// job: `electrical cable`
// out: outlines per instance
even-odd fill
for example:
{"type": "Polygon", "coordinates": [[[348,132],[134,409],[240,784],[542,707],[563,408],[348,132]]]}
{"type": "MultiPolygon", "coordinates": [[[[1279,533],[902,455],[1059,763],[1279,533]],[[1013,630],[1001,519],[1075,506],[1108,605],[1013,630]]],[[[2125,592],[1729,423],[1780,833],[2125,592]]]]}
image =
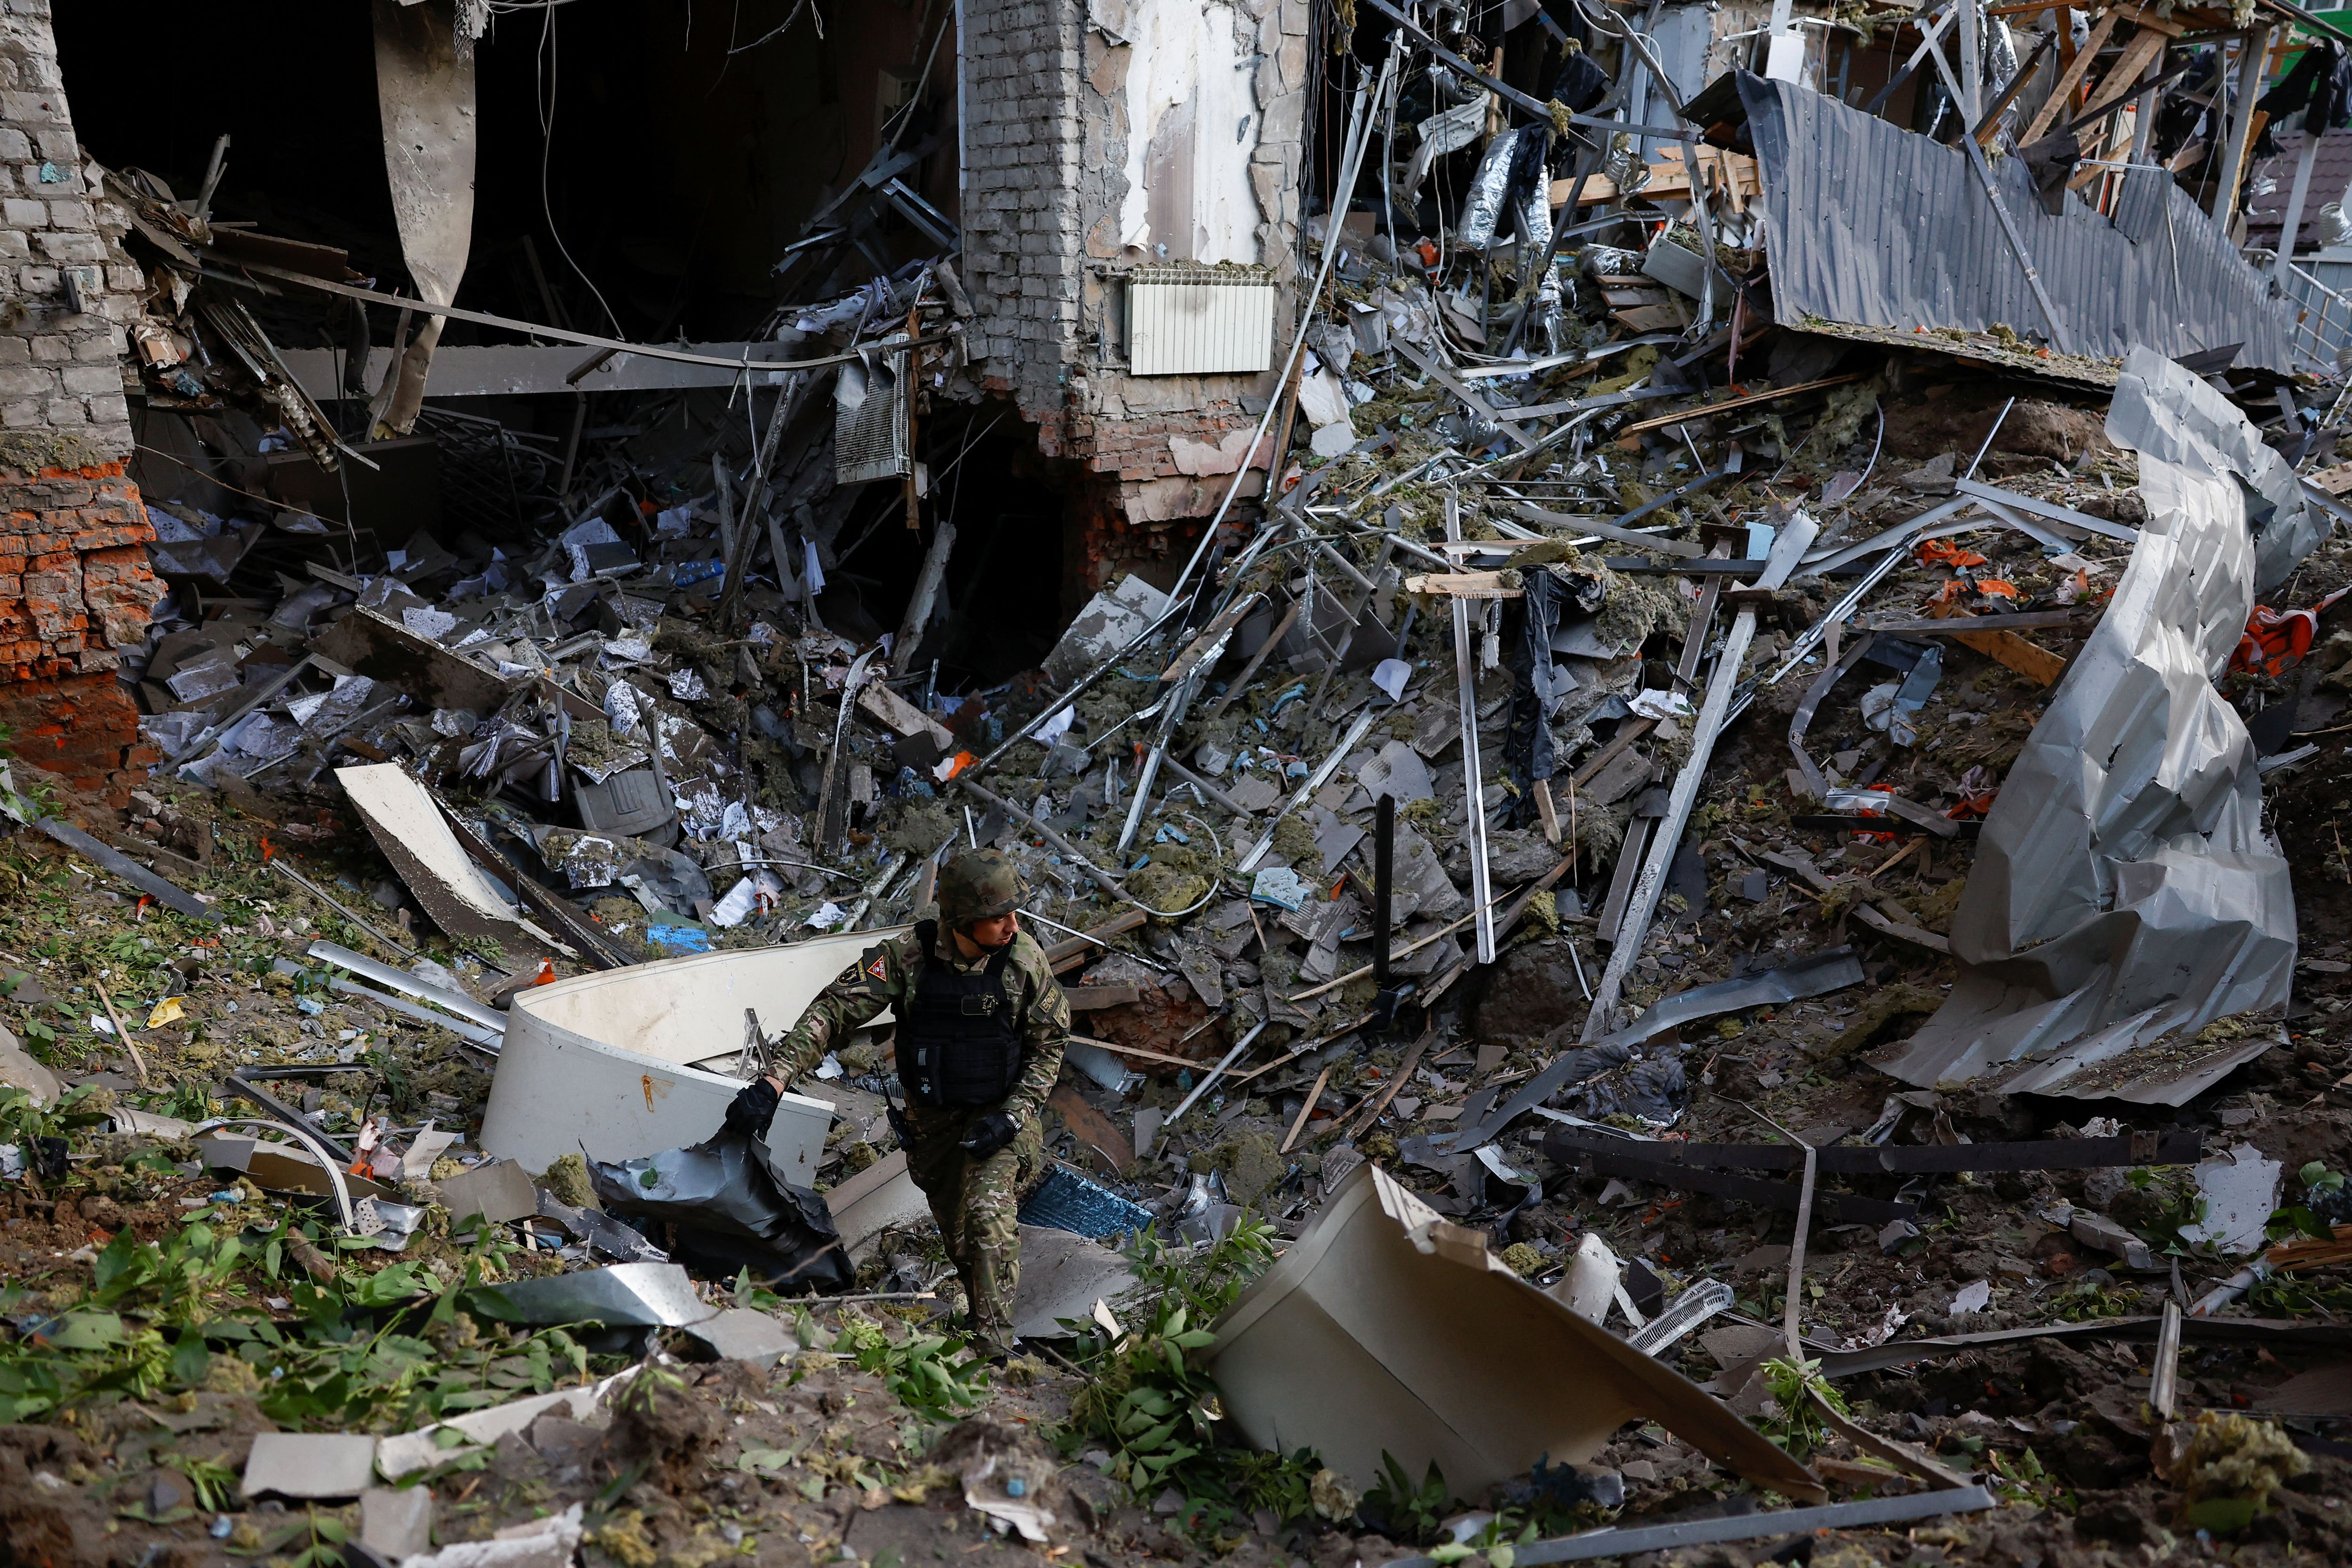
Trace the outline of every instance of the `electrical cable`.
{"type": "Polygon", "coordinates": [[[553,6],[543,9],[542,38],[535,58],[535,82],[542,140],[541,183],[543,217],[560,255],[589,289],[618,337],[624,333],[616,315],[588,273],[572,255],[552,216],[549,183],[551,160],[552,132],[560,75],[553,6]]]}
{"type": "MultiPolygon", "coordinates": [[[[803,11],[810,8],[812,0],[800,0],[784,22],[752,42],[739,47],[730,44],[726,52],[730,58],[760,47],[789,31],[798,20],[803,11]]],[[[814,22],[820,41],[824,39],[822,15],[819,11],[814,22]]]]}

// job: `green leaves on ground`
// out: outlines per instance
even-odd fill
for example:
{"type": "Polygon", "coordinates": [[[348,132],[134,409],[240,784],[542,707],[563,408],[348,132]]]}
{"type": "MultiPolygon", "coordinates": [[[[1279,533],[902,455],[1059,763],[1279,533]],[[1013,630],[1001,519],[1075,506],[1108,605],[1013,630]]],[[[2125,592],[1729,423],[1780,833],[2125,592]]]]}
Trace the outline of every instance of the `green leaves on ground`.
{"type": "Polygon", "coordinates": [[[1097,1444],[1112,1455],[1109,1475],[1140,1496],[1174,1485],[1190,1501],[1179,1519],[1204,1535],[1238,1511],[1271,1509],[1286,1519],[1306,1512],[1318,1461],[1307,1449],[1287,1457],[1219,1446],[1216,1425],[1224,1415],[1218,1390],[1197,1364],[1198,1354],[1216,1342],[1208,1327],[1272,1261],[1275,1252],[1270,1226],[1246,1216],[1231,1232],[1201,1253],[1171,1247],[1152,1230],[1140,1233],[1127,1251],[1132,1271],[1141,1283],[1140,1306],[1126,1309],[1135,1326],[1112,1328],[1093,1320],[1065,1321],[1077,1333],[1076,1360],[1091,1379],[1073,1400],[1069,1422],[1059,1440],[1071,1453],[1097,1444]]]}
{"type": "Polygon", "coordinates": [[[1791,1361],[1784,1357],[1766,1361],[1761,1367],[1778,1414],[1766,1416],[1758,1425],[1767,1436],[1801,1462],[1828,1436],[1828,1426],[1814,1398],[1842,1415],[1850,1414],[1846,1399],[1822,1373],[1819,1360],[1791,1361]]]}
{"type": "Polygon", "coordinates": [[[878,1324],[856,1317],[844,1325],[835,1347],[853,1354],[861,1369],[878,1375],[891,1394],[908,1407],[924,1415],[945,1418],[979,1404],[989,1383],[985,1363],[965,1357],[963,1342],[947,1338],[909,1332],[903,1340],[893,1341],[878,1324]]]}
{"type": "Polygon", "coordinates": [[[481,1328],[457,1308],[463,1290],[480,1283],[488,1249],[478,1251],[444,1285],[415,1260],[396,1261],[371,1273],[346,1263],[324,1287],[288,1268],[289,1240],[298,1235],[290,1216],[268,1230],[223,1231],[214,1210],[199,1210],[157,1243],[143,1243],[126,1226],[96,1257],[88,1295],[38,1330],[0,1347],[0,1424],[44,1419],[109,1395],[151,1400],[197,1388],[251,1393],[268,1417],[289,1429],[404,1430],[470,1409],[590,1380],[593,1372],[618,1369],[620,1357],[597,1369],[584,1346],[560,1326],[525,1333],[498,1325],[481,1328]],[[276,1316],[252,1299],[257,1282],[281,1292],[290,1310],[276,1316]]]}
{"type": "Polygon", "coordinates": [[[1439,1521],[1449,1513],[1449,1489],[1437,1466],[1433,1460],[1420,1484],[1414,1484],[1394,1456],[1383,1450],[1381,1470],[1378,1481],[1365,1495],[1363,1510],[1367,1517],[1380,1521],[1385,1533],[1396,1539],[1423,1544],[1435,1537],[1439,1521]]]}

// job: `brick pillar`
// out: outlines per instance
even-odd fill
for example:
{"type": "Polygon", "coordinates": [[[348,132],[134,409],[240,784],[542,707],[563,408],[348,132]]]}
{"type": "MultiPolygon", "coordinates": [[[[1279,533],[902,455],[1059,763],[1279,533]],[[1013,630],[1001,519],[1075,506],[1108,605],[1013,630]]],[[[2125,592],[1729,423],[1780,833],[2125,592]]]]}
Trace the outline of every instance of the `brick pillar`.
{"type": "Polygon", "coordinates": [[[160,595],[144,546],[153,536],[124,466],[133,447],[121,371],[125,321],[135,318],[143,279],[118,243],[125,221],[90,184],[73,131],[56,58],[48,0],[0,0],[0,722],[13,731],[16,755],[84,791],[121,797],[154,757],[140,740],[136,708],[116,675],[124,651],[143,644],[150,609],[160,595]]]}
{"type": "MultiPolygon", "coordinates": [[[[1046,458],[1059,459],[1072,495],[1064,555],[1077,599],[1124,570],[1171,578],[1224,495],[1242,454],[1224,447],[1275,392],[1276,374],[1131,377],[1103,347],[1124,338],[1116,320],[1126,297],[1114,274],[1153,255],[1123,240],[1122,216],[1135,139],[1153,134],[1131,101],[1138,37],[1181,38],[1184,25],[1233,31],[1234,53],[1254,66],[1248,114],[1233,122],[1236,147],[1249,139],[1247,195],[1257,206],[1256,254],[1217,258],[1265,264],[1280,286],[1295,280],[1310,0],[1140,0],[1113,7],[1076,0],[966,0],[967,183],[961,193],[962,271],[978,316],[966,340],[985,387],[1011,395],[1046,458]]],[[[1263,481],[1250,479],[1242,493],[1255,498],[1263,481]]]]}
{"type": "Polygon", "coordinates": [[[1084,0],[971,0],[967,14],[968,184],[962,192],[963,270],[979,318],[969,340],[973,359],[984,362],[987,384],[1013,395],[1024,418],[1040,427],[1042,450],[1057,456],[1068,403],[1069,367],[1078,359],[1078,292],[1085,251],[1079,199],[1084,0]]]}

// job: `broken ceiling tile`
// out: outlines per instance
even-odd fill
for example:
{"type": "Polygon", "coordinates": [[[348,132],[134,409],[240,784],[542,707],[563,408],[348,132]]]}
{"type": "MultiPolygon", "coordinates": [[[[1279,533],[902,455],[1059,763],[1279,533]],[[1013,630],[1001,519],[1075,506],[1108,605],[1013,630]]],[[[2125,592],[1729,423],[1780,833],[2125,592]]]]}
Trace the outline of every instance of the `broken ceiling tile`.
{"type": "Polygon", "coordinates": [[[357,1498],[372,1485],[378,1440],[362,1434],[266,1432],[255,1435],[243,1472],[242,1489],[247,1498],[257,1500],[268,1495],[299,1500],[357,1498]]]}

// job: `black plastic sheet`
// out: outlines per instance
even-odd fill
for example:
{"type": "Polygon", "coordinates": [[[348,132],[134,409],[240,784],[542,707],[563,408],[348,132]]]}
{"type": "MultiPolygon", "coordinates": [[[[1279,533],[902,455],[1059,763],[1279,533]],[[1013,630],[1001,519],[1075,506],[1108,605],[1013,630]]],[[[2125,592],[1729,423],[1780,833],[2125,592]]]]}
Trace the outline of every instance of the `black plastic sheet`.
{"type": "Polygon", "coordinates": [[[774,1289],[826,1291],[846,1289],[855,1278],[825,1200],[814,1191],[778,1184],[758,1143],[739,1131],[722,1131],[709,1141],[691,1147],[615,1163],[587,1162],[591,1184],[606,1210],[648,1226],[674,1227],[673,1256],[698,1272],[727,1279],[746,1268],[774,1289]]]}

